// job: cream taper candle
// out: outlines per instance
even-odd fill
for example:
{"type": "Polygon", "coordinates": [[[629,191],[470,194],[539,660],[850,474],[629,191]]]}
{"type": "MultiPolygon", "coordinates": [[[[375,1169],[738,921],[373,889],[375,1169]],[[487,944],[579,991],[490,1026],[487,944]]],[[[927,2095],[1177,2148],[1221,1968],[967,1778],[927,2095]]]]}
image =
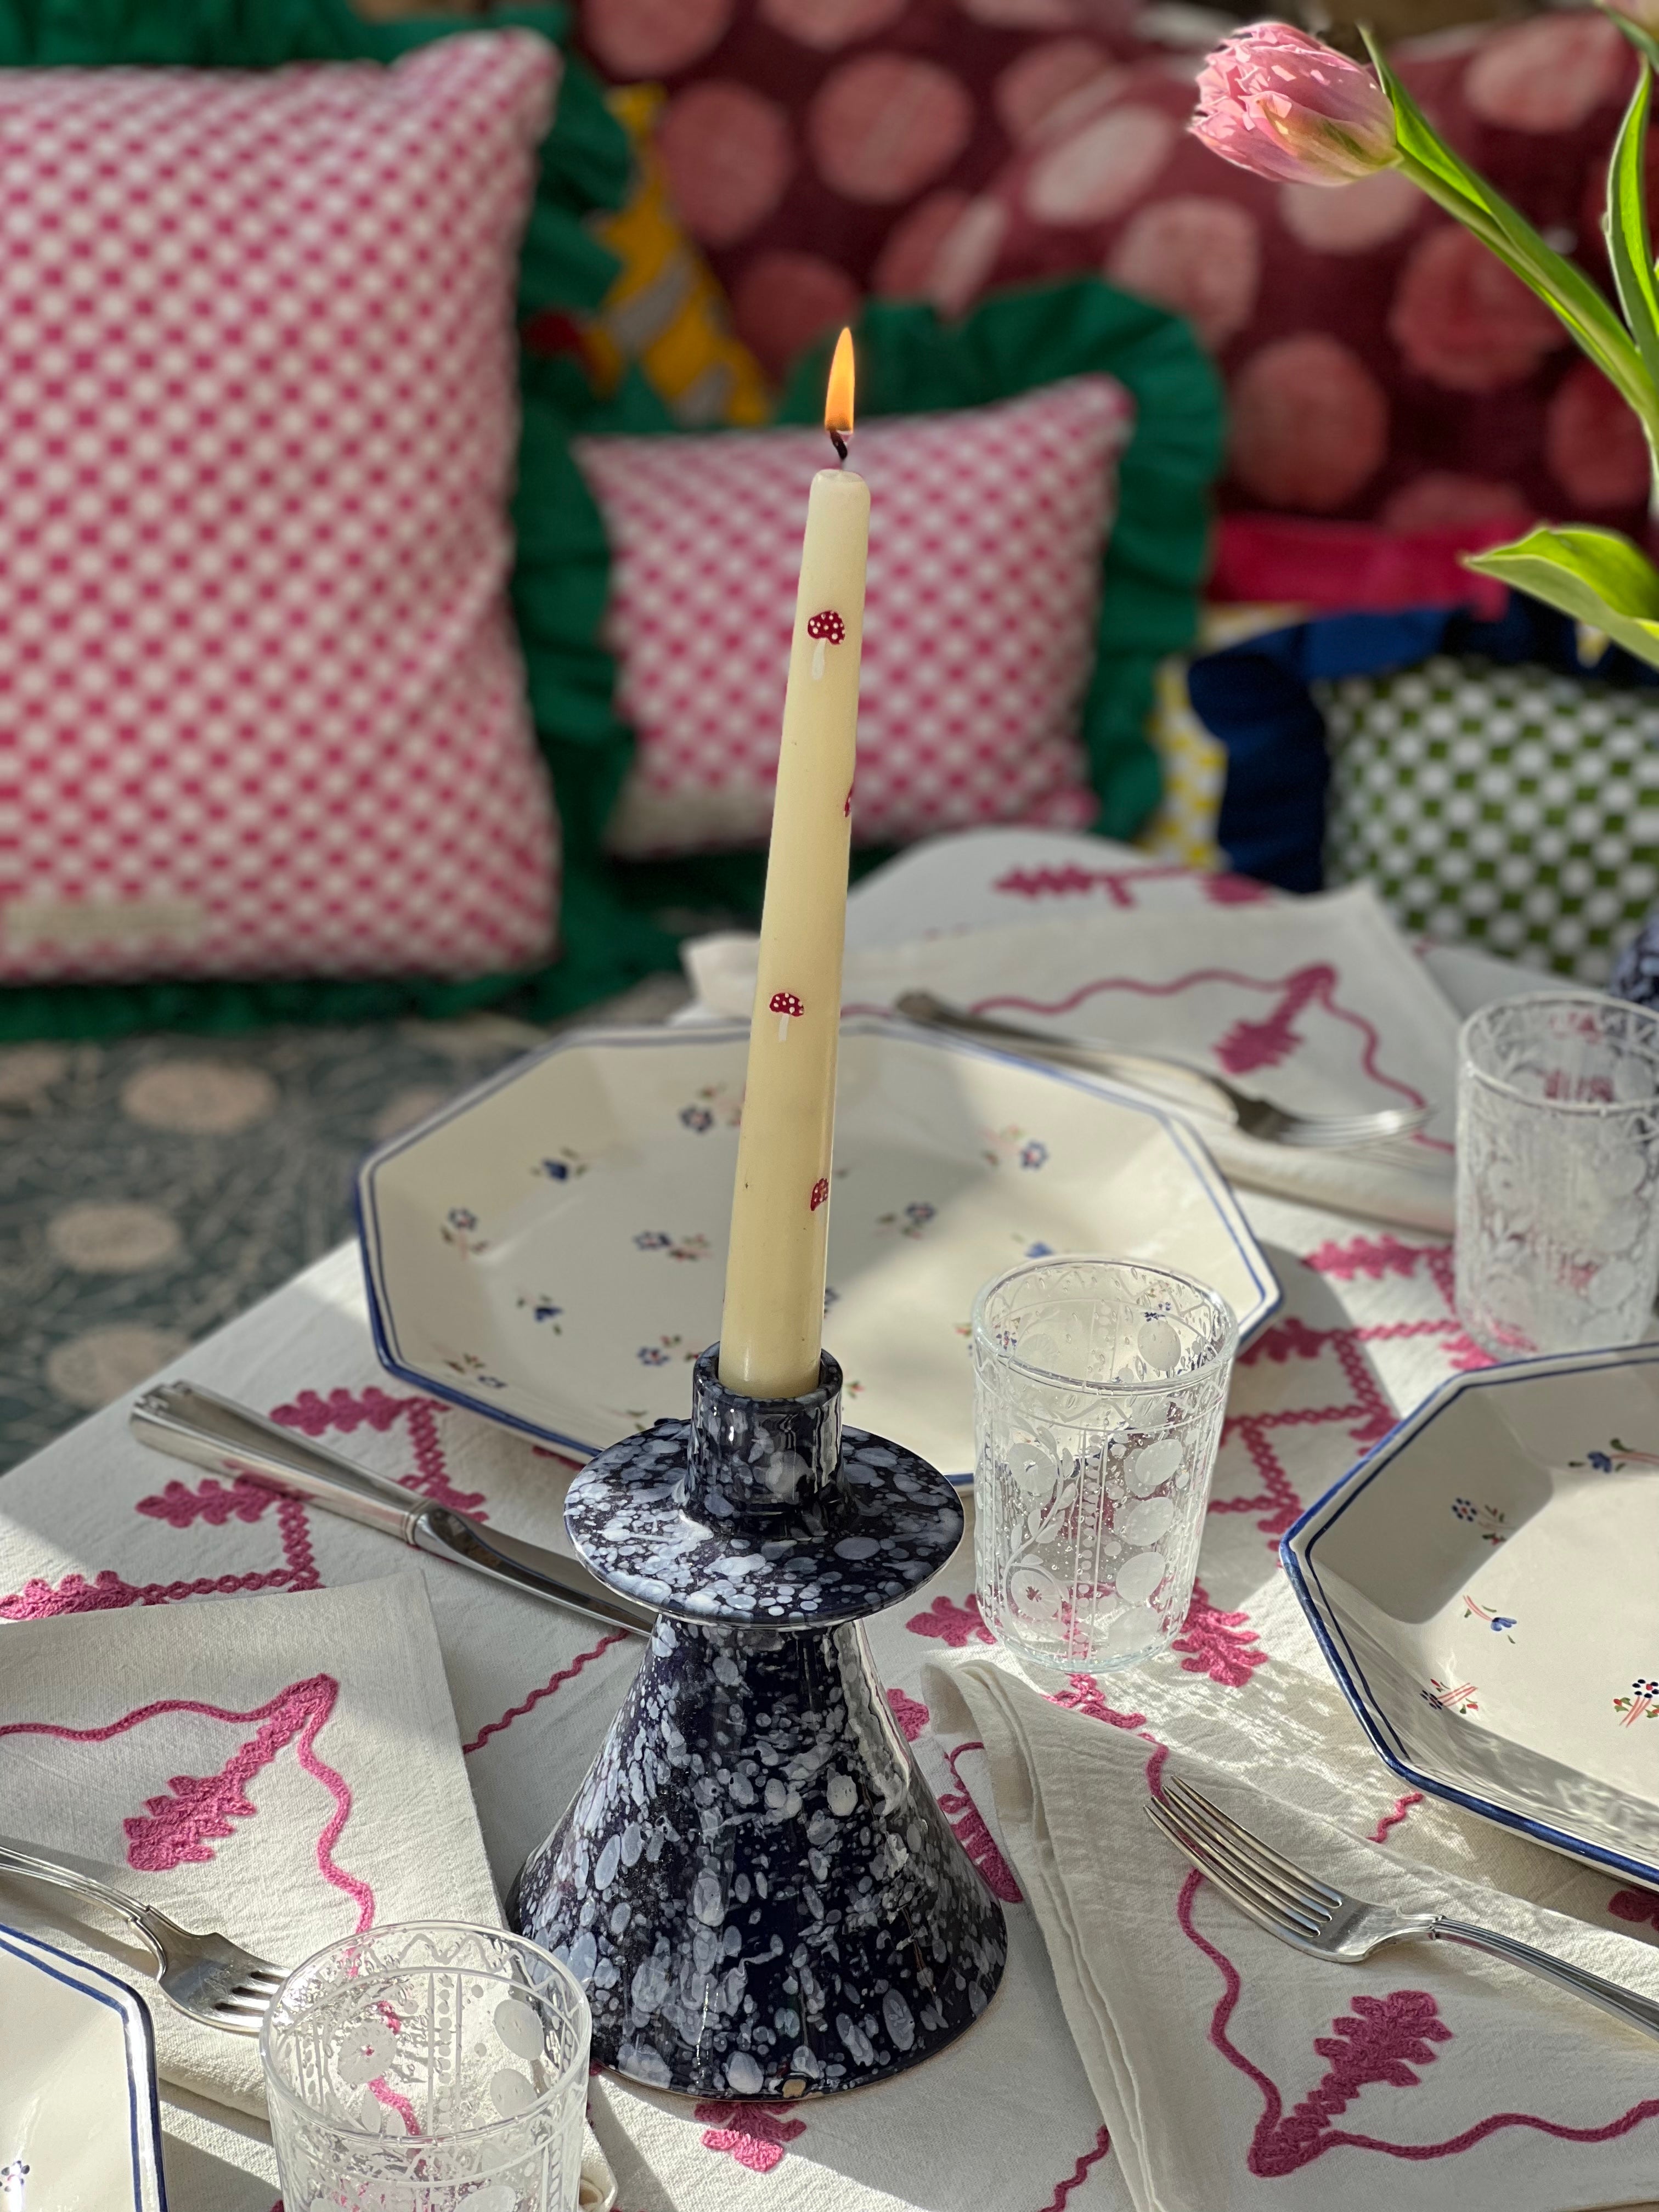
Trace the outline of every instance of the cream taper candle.
{"type": "MultiPolygon", "coordinates": [[[[845,918],[870,495],[863,478],[844,467],[819,471],[811,487],[783,720],[732,1220],[720,1344],[720,1379],[729,1389],[763,1399],[799,1395],[817,1386],[821,1346],[845,918]]],[[[832,364],[824,422],[843,459],[854,418],[851,334],[843,331],[832,364]]]]}

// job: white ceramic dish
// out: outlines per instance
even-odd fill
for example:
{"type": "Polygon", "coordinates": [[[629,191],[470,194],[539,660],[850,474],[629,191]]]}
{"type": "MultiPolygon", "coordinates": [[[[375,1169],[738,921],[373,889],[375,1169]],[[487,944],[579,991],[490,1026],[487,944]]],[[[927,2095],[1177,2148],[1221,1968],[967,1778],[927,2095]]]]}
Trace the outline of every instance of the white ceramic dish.
{"type": "Polygon", "coordinates": [[[1281,1546],[1285,1565],[1338,1680],[1381,1756],[1407,1782],[1595,1865],[1659,1885],[1659,1343],[1629,1349],[1515,1363],[1456,1377],[1432,1395],[1299,1519],[1281,1546]]]}
{"type": "MultiPolygon", "coordinates": [[[[358,1175],[359,1216],[376,1345],[387,1368],[427,1389],[583,1455],[689,1406],[689,1364],[718,1335],[747,1029],[590,1030],[528,1058],[371,1155],[358,1175]]],[[[1213,1285],[1249,1333],[1277,1307],[1279,1288],[1225,1182],[1188,1129],[1127,1092],[896,1023],[862,1018],[843,1025],[825,1341],[844,1368],[849,1421],[896,1438],[958,1478],[974,1464],[968,1314],[980,1284],[1024,1256],[1043,1250],[1096,1252],[1166,1263],[1213,1285]]]]}
{"type": "Polygon", "coordinates": [[[150,2020],[139,1996],[112,1975],[29,1935],[0,1924],[0,2212],[166,2212],[150,2020]]]}

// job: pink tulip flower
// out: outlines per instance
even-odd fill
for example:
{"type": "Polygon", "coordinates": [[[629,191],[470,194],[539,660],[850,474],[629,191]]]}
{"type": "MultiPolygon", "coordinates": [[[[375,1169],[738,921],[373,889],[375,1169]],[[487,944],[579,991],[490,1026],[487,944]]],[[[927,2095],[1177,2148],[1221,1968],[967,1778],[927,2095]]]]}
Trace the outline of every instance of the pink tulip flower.
{"type": "Polygon", "coordinates": [[[1229,38],[1209,57],[1199,78],[1198,107],[1189,128],[1206,146],[1231,162],[1275,180],[1334,186],[1343,185],[1399,162],[1392,107],[1372,72],[1290,25],[1271,22],[1249,26],[1229,38]]]}

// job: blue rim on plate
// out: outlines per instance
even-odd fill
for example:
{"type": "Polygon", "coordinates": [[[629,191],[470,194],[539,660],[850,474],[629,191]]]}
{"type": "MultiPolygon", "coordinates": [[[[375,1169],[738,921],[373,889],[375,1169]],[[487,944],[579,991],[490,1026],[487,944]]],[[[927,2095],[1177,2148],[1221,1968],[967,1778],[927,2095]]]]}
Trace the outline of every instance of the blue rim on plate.
{"type": "MultiPolygon", "coordinates": [[[[353,1182],[353,1201],[366,1288],[369,1326],[377,1358],[388,1372],[428,1394],[585,1461],[615,1439],[587,1440],[526,1418],[410,1361],[401,1352],[387,1295],[374,1185],[378,1171],[404,1152],[522,1077],[527,1068],[573,1048],[627,1049],[740,1041],[749,1036],[748,1024],[689,1024],[643,1030],[592,1028],[571,1031],[512,1062],[365,1156],[353,1182]]],[[[1163,1128],[1210,1200],[1257,1294],[1252,1307],[1238,1316],[1241,1350],[1279,1311],[1285,1294],[1249,1231],[1236,1194],[1200,1139],[1181,1116],[1103,1077],[1042,1065],[980,1042],[892,1018],[862,1015],[843,1020],[842,1036],[891,1036],[959,1056],[1014,1066],[1146,1115],[1163,1128]]],[[[972,1485],[971,1471],[948,1478],[960,1487],[972,1485]]]]}
{"type": "Polygon", "coordinates": [[[1659,1343],[1518,1359],[1452,1376],[1425,1397],[1300,1515],[1279,1544],[1280,1561],[1333,1674],[1373,1747],[1391,1771],[1409,1785],[1571,1857],[1659,1887],[1659,1851],[1651,1861],[1631,1856],[1600,1842],[1486,1798],[1413,1763],[1343,1628],[1341,1610],[1320,1579],[1315,1547],[1391,1462],[1464,1395],[1525,1381],[1659,1364],[1659,1343]]]}
{"type": "MultiPolygon", "coordinates": [[[[152,2027],[147,2006],[138,1993],[112,1974],[31,1934],[0,1923],[0,1953],[111,2010],[121,2023],[126,2074],[126,2111],[132,2212],[167,2212],[160,2112],[152,2027]]],[[[10,2155],[6,2137],[0,2136],[0,2149],[10,2155]]],[[[84,2106],[84,2084],[77,2084],[77,2095],[84,2106]]],[[[109,2212],[118,2212],[112,2199],[109,2212]]]]}

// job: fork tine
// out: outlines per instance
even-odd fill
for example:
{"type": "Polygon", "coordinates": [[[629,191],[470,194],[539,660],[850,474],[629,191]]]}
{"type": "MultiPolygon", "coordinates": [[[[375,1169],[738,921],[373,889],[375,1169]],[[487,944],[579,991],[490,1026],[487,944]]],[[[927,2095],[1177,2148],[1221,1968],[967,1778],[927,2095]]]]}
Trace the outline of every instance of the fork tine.
{"type": "Polygon", "coordinates": [[[1308,1148],[1360,1148],[1396,1142],[1425,1126],[1424,1120],[1407,1118],[1379,1125],[1363,1116],[1351,1121],[1328,1119],[1288,1121],[1279,1133],[1279,1141],[1286,1145],[1308,1148]]]}
{"type": "Polygon", "coordinates": [[[1377,1139],[1412,1133],[1424,1127],[1431,1117],[1432,1109],[1385,1109],[1378,1111],[1297,1116],[1305,1126],[1324,1130],[1340,1130],[1358,1134],[1368,1133],[1377,1139]]]}
{"type": "Polygon", "coordinates": [[[1169,1805],[1176,1822],[1231,1869],[1237,1879],[1271,1897],[1280,1906],[1317,1930],[1329,1919],[1332,1909],[1322,1898],[1311,1894],[1304,1884],[1291,1882],[1240,1847],[1183,1801],[1171,1799],[1169,1805]]]}
{"type": "Polygon", "coordinates": [[[213,2000],[210,2008],[215,2014],[253,2021],[262,2020],[270,2009],[270,1999],[248,1991],[240,1990],[220,1996],[213,2000]]]}
{"type": "Polygon", "coordinates": [[[1304,1946],[1312,1945],[1316,1932],[1281,1908],[1265,1904],[1171,1818],[1165,1806],[1152,1797],[1146,1800],[1146,1809],[1153,1824],[1236,1907],[1278,1939],[1304,1946]]]}
{"type": "Polygon", "coordinates": [[[1231,1895],[1250,1898],[1262,1912],[1273,1917],[1282,1929],[1292,1930],[1310,1942],[1322,1934],[1327,1915],[1286,1893],[1284,1886],[1264,1877],[1218,1838],[1187,1818],[1165,1800],[1162,1826],[1231,1895]]]}
{"type": "Polygon", "coordinates": [[[1177,1777],[1170,1777],[1164,1787],[1188,1808],[1188,1820],[1213,1835],[1218,1844],[1229,1845],[1261,1867],[1262,1871],[1293,1886],[1313,1908],[1316,1906],[1326,1917],[1346,1903],[1343,1892],[1317,1879],[1226,1814],[1200,1793],[1177,1777]]]}

